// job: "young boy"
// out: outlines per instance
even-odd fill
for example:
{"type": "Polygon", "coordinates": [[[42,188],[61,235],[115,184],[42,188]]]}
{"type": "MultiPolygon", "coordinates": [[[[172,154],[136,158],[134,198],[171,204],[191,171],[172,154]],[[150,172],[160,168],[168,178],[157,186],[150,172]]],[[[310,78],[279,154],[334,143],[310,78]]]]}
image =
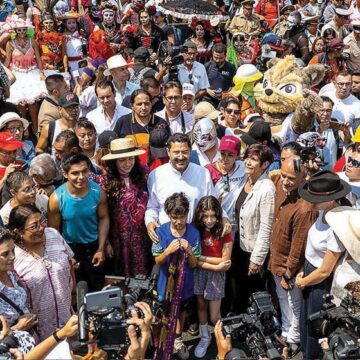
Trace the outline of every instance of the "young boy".
{"type": "MultiPolygon", "coordinates": [[[[176,336],[174,346],[175,352],[180,359],[185,360],[189,358],[189,353],[185,345],[183,344],[181,336],[186,315],[186,311],[190,305],[190,301],[193,295],[193,269],[197,264],[197,257],[201,256],[200,237],[199,231],[191,225],[186,223],[187,216],[189,211],[189,202],[184,193],[175,193],[165,200],[165,211],[171,221],[162,225],[156,230],[160,242],[153,244],[152,251],[155,258],[155,262],[160,265],[160,273],[158,281],[158,294],[159,300],[163,302],[169,300],[174,301],[173,295],[179,285],[178,280],[183,270],[184,276],[178,320],[176,326],[176,336]],[[173,294],[169,294],[170,265],[173,258],[178,251],[185,251],[186,259],[183,269],[177,268],[175,271],[178,277],[174,276],[173,294]]],[[[178,261],[177,265],[182,263],[178,261]]],[[[169,317],[169,321],[173,320],[169,317]]]]}

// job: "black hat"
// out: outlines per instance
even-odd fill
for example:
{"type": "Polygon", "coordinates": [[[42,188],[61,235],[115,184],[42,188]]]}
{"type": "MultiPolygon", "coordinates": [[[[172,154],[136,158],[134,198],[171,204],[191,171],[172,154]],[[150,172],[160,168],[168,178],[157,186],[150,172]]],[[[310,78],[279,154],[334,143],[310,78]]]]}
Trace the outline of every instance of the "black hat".
{"type": "Polygon", "coordinates": [[[101,148],[109,148],[109,146],[112,140],[118,139],[118,135],[114,131],[108,130],[103,131],[98,137],[98,141],[100,149],[101,148]]]}
{"type": "Polygon", "coordinates": [[[61,97],[59,101],[59,106],[62,107],[66,108],[75,105],[79,105],[79,99],[77,95],[71,92],[65,92],[61,97]]]}
{"type": "Polygon", "coordinates": [[[138,47],[134,52],[134,58],[137,59],[141,59],[146,60],[150,55],[148,49],[147,49],[144,47],[138,47]]]}
{"type": "Polygon", "coordinates": [[[241,136],[241,139],[245,144],[250,145],[262,142],[265,140],[270,141],[272,136],[271,131],[270,125],[266,122],[263,120],[258,119],[254,121],[249,130],[248,133],[241,136]]]}
{"type": "Polygon", "coordinates": [[[351,192],[351,186],[345,181],[341,179],[337,174],[330,171],[319,171],[319,172],[310,177],[307,181],[303,182],[298,189],[300,197],[309,202],[314,203],[318,203],[330,201],[340,199],[346,195],[351,192]]]}
{"type": "Polygon", "coordinates": [[[155,158],[163,158],[168,156],[166,148],[167,146],[167,141],[170,135],[168,131],[164,128],[154,128],[150,133],[149,142],[151,155],[155,158]]]}

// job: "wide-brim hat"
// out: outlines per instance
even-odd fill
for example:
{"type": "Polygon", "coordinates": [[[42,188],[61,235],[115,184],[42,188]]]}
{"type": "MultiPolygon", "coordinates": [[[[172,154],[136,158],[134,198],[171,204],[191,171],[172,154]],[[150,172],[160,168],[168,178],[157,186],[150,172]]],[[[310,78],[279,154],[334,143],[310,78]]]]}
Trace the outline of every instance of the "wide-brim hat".
{"type": "Polygon", "coordinates": [[[25,119],[20,117],[17,113],[13,112],[6,112],[8,113],[4,113],[0,118],[0,130],[2,130],[6,125],[8,123],[11,121],[20,121],[25,129],[27,129],[29,125],[29,122],[25,119]]]}
{"type": "Polygon", "coordinates": [[[356,263],[360,264],[360,210],[350,207],[346,206],[342,206],[334,209],[328,212],[325,216],[326,221],[334,232],[338,237],[352,258],[356,263]]]}
{"type": "Polygon", "coordinates": [[[78,12],[71,10],[58,17],[59,20],[76,19],[77,19],[81,16],[80,15],[78,12]]]}
{"type": "Polygon", "coordinates": [[[110,142],[110,153],[101,158],[103,159],[101,160],[105,161],[134,156],[138,156],[146,153],[146,151],[142,149],[140,149],[136,147],[133,139],[129,138],[119,138],[121,139],[116,139],[110,142]]]}
{"type": "Polygon", "coordinates": [[[320,203],[335,200],[341,199],[342,198],[351,192],[351,186],[345,181],[341,179],[337,174],[330,171],[319,171],[319,172],[310,177],[307,181],[303,182],[298,189],[299,196],[308,202],[315,203],[320,203]]]}
{"type": "Polygon", "coordinates": [[[128,66],[128,64],[122,55],[114,55],[107,60],[107,69],[105,69],[104,74],[104,76],[109,76],[111,75],[110,70],[113,69],[121,67],[128,66]]]}
{"type": "Polygon", "coordinates": [[[24,20],[17,15],[16,14],[14,15],[8,16],[5,23],[8,24],[9,24],[10,28],[14,30],[16,29],[23,28],[34,28],[34,26],[29,19],[24,20]]]}

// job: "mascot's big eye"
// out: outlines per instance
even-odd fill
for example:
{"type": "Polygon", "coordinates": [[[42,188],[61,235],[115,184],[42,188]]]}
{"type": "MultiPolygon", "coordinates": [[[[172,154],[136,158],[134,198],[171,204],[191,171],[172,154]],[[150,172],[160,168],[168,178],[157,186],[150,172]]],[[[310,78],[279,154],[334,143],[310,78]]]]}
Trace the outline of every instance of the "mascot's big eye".
{"type": "Polygon", "coordinates": [[[263,88],[267,88],[269,84],[269,83],[267,79],[264,79],[263,82],[263,88]]]}
{"type": "Polygon", "coordinates": [[[283,86],[279,89],[281,90],[285,93],[288,94],[292,94],[296,93],[297,88],[296,87],[296,86],[292,84],[288,84],[283,86]]]}

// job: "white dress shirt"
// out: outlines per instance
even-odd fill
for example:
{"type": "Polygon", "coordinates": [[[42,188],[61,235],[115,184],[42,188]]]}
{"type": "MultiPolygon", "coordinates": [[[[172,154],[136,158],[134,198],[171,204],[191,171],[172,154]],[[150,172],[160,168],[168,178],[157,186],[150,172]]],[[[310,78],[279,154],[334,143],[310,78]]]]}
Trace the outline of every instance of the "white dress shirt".
{"type": "Polygon", "coordinates": [[[145,215],[145,224],[147,225],[151,222],[158,222],[160,225],[170,221],[165,211],[164,206],[166,199],[173,194],[177,192],[184,192],[190,204],[187,222],[190,223],[193,221],[194,213],[200,199],[205,196],[213,195],[217,197],[214,190],[213,183],[208,170],[196,164],[190,163],[187,168],[182,174],[172,167],[171,163],[167,163],[157,168],[150,173],[148,180],[148,186],[149,198],[145,215]]]}
{"type": "Polygon", "coordinates": [[[116,103],[115,112],[110,122],[106,115],[102,106],[97,107],[96,109],[92,111],[87,114],[87,119],[93,123],[96,129],[98,135],[107,130],[114,130],[117,120],[122,116],[132,112],[131,110],[116,103]]]}
{"type": "Polygon", "coordinates": [[[192,129],[195,122],[195,117],[194,115],[184,111],[182,111],[174,118],[169,117],[166,120],[165,111],[165,107],[164,109],[154,114],[156,115],[167,121],[168,119],[171,133],[171,134],[178,133],[182,133],[181,114],[182,113],[183,113],[185,125],[185,133],[188,134],[192,129]]]}

